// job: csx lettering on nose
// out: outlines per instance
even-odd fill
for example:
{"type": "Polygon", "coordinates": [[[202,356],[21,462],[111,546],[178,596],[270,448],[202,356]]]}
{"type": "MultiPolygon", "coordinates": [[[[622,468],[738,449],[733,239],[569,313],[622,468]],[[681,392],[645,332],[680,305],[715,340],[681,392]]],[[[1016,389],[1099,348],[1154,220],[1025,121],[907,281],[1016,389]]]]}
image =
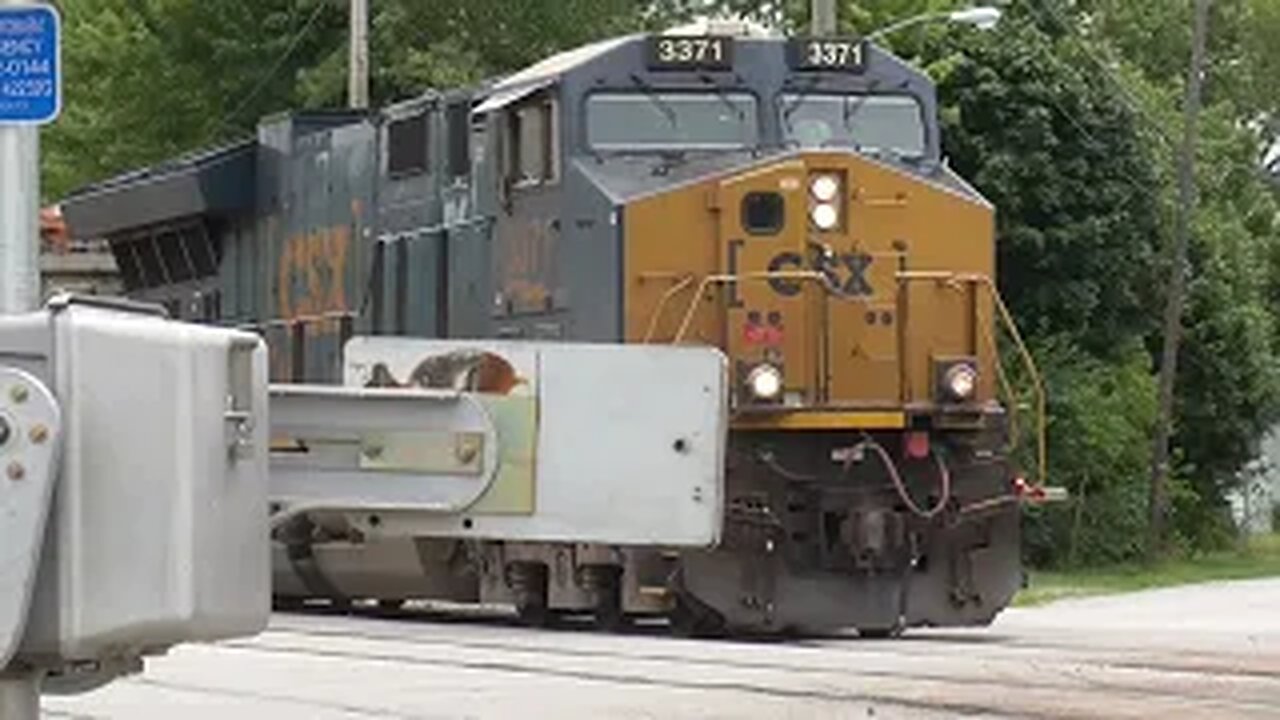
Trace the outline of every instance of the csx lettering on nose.
{"type": "MultiPolygon", "coordinates": [[[[799,253],[788,251],[777,254],[769,263],[768,270],[773,273],[808,269],[822,274],[845,295],[860,297],[869,296],[875,292],[867,277],[867,274],[874,259],[870,254],[864,253],[822,254],[813,257],[806,268],[805,260],[799,253]]],[[[769,281],[770,286],[778,295],[793,296],[801,292],[801,284],[797,281],[784,278],[774,278],[769,281]]]]}

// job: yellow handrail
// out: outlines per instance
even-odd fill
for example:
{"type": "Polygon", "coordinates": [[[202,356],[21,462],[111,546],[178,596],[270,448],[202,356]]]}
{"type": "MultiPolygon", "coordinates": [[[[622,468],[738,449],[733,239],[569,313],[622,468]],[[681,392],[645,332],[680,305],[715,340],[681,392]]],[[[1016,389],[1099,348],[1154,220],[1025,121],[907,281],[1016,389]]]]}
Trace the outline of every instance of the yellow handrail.
{"type": "MultiPolygon", "coordinates": [[[[1047,473],[1047,398],[1041,375],[1035,362],[993,280],[988,276],[980,274],[966,274],[943,271],[909,271],[897,273],[898,280],[907,282],[932,280],[954,286],[965,283],[980,284],[987,289],[1000,315],[1006,330],[1012,339],[1029,374],[1036,396],[1038,481],[1041,486],[1046,485],[1047,473]]],[[[995,362],[999,364],[998,353],[995,362]]]]}
{"type": "Polygon", "coordinates": [[[977,317],[978,323],[981,328],[984,340],[993,354],[995,360],[994,365],[998,382],[1004,395],[1009,399],[1009,434],[1012,439],[1013,450],[1019,446],[1019,422],[1018,407],[1021,401],[1021,397],[1010,381],[999,357],[999,347],[991,328],[982,322],[982,317],[977,317]]]}
{"type": "Polygon", "coordinates": [[[674,344],[682,341],[697,312],[699,301],[708,287],[713,284],[719,285],[735,283],[746,280],[808,280],[826,283],[830,280],[821,273],[810,271],[775,271],[771,272],[756,272],[737,275],[722,274],[705,276],[691,301],[675,336],[670,342],[674,344]]]}
{"type": "Polygon", "coordinates": [[[686,274],[662,295],[657,306],[652,313],[643,342],[646,344],[650,343],[656,331],[666,305],[675,295],[692,284],[695,278],[693,274],[686,274]]]}

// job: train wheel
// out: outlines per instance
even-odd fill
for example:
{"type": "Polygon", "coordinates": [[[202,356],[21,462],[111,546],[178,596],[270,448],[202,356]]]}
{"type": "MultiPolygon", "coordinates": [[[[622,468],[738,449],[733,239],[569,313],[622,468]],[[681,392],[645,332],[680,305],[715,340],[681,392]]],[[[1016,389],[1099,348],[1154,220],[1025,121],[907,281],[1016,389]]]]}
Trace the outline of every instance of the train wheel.
{"type": "Polygon", "coordinates": [[[274,612],[298,612],[304,609],[305,605],[304,598],[293,596],[274,596],[272,603],[274,612]]]}
{"type": "Polygon", "coordinates": [[[889,627],[861,627],[857,629],[860,638],[869,639],[894,639],[900,637],[905,629],[900,621],[889,627]]]}
{"type": "Polygon", "coordinates": [[[592,609],[594,626],[599,630],[607,632],[621,632],[628,628],[629,623],[622,606],[622,567],[602,564],[598,565],[587,565],[582,568],[582,581],[590,589],[594,597],[594,604],[592,609]]]}
{"type": "Polygon", "coordinates": [[[404,609],[406,601],[401,599],[381,599],[377,601],[378,611],[382,613],[396,613],[404,609]]]}
{"type": "Polygon", "coordinates": [[[548,606],[548,575],[546,566],[540,563],[526,562],[516,562],[508,566],[508,579],[514,595],[517,614],[523,624],[532,627],[546,627],[551,623],[552,615],[548,606]]]}
{"type": "Polygon", "coordinates": [[[669,620],[672,634],[678,637],[687,638],[704,638],[717,636],[724,632],[724,623],[720,615],[713,610],[690,598],[680,596],[669,616],[669,620]]]}

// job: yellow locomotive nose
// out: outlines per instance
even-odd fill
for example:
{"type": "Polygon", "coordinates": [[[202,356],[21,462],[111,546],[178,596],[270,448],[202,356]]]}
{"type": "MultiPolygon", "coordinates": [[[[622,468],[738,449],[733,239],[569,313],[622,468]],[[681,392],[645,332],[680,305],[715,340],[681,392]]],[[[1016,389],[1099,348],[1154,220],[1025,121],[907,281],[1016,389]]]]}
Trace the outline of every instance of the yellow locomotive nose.
{"type": "Polygon", "coordinates": [[[849,150],[796,153],[637,200],[625,210],[628,334],[634,341],[714,344],[731,357],[740,412],[814,410],[923,413],[944,405],[978,406],[994,398],[991,297],[975,278],[989,278],[994,271],[993,208],[949,176],[876,160],[849,150]]]}

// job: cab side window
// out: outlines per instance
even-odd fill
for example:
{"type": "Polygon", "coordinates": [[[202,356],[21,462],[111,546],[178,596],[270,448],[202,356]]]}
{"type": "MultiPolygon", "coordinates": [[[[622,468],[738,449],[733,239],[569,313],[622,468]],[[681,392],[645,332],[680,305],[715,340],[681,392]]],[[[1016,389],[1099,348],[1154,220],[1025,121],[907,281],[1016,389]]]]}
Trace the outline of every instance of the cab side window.
{"type": "Polygon", "coordinates": [[[558,168],[558,121],[556,104],[549,96],[532,99],[511,108],[507,114],[507,149],[505,167],[507,178],[514,187],[552,184],[557,180],[558,168]]]}
{"type": "Polygon", "coordinates": [[[470,145],[472,128],[470,118],[471,105],[469,99],[452,102],[446,109],[446,120],[448,131],[448,147],[447,160],[449,177],[454,178],[469,176],[471,172],[471,154],[470,145]]]}
{"type": "Polygon", "coordinates": [[[401,178],[426,173],[430,164],[429,150],[430,146],[430,116],[425,112],[392,121],[388,126],[387,137],[388,152],[387,161],[387,175],[392,178],[401,178]]]}

